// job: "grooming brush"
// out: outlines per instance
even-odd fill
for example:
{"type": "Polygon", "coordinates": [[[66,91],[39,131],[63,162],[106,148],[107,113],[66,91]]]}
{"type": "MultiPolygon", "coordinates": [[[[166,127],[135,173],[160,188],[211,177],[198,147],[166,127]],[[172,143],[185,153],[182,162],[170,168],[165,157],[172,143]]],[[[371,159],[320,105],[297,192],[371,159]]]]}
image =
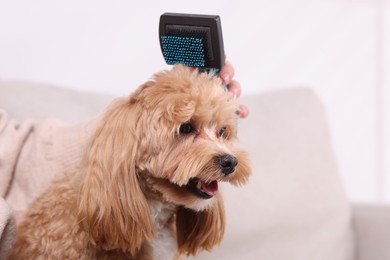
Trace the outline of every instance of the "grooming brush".
{"type": "Polygon", "coordinates": [[[167,64],[172,65],[179,63],[188,66],[197,67],[205,71],[212,71],[216,73],[224,66],[224,50],[220,17],[216,15],[178,14],[180,13],[165,13],[160,17],[159,32],[161,49],[165,60],[167,64]]]}

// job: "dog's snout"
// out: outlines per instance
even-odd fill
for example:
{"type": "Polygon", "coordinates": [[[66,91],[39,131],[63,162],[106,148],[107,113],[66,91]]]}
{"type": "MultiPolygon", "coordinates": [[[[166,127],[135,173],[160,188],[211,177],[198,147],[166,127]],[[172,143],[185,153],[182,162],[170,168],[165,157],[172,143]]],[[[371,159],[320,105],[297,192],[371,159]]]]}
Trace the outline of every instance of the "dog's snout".
{"type": "Polygon", "coordinates": [[[225,154],[223,155],[218,157],[218,163],[221,170],[224,175],[228,175],[234,172],[236,165],[237,167],[238,162],[237,158],[229,154],[225,154]]]}

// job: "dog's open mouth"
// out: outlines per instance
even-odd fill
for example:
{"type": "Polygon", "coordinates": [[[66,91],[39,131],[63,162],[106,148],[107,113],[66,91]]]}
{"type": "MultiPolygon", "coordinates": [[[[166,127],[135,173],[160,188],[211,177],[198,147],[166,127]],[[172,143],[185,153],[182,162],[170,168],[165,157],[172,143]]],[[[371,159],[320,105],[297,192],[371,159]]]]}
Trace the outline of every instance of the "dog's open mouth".
{"type": "Polygon", "coordinates": [[[197,196],[203,199],[209,199],[216,195],[218,191],[218,181],[215,180],[210,182],[206,182],[202,180],[195,178],[194,178],[190,180],[186,186],[192,192],[197,196]]]}

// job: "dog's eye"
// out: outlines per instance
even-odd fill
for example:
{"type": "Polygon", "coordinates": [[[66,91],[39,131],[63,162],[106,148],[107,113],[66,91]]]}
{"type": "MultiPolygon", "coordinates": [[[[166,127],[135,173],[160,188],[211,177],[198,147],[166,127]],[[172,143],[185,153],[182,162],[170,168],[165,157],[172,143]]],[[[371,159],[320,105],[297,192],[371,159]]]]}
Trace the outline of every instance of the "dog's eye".
{"type": "Polygon", "coordinates": [[[227,127],[223,127],[219,130],[218,135],[220,137],[224,137],[225,136],[226,128],[227,127]]]}
{"type": "Polygon", "coordinates": [[[189,134],[193,132],[194,132],[195,129],[191,123],[185,123],[181,125],[179,130],[180,134],[189,134]]]}

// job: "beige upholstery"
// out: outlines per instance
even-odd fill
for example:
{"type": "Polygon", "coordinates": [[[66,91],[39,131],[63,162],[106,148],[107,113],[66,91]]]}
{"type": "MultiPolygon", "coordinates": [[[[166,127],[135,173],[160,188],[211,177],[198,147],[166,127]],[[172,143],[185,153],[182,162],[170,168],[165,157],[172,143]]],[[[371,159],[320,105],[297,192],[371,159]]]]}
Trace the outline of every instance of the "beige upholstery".
{"type": "MultiPolygon", "coordinates": [[[[239,188],[223,185],[228,220],[226,234],[221,246],[210,253],[204,253],[196,258],[203,259],[215,259],[320,260],[382,260],[389,259],[390,252],[384,241],[390,241],[390,232],[385,231],[386,227],[390,230],[390,209],[379,205],[373,213],[371,207],[352,207],[347,200],[337,170],[337,163],[331,148],[331,141],[326,120],[326,111],[316,96],[308,88],[279,91],[240,98],[242,102],[250,107],[250,118],[239,120],[239,145],[250,151],[254,172],[249,185],[239,188]]],[[[38,84],[0,82],[0,107],[6,110],[10,117],[23,120],[29,117],[41,119],[49,117],[55,117],[67,122],[76,122],[100,113],[112,97],[93,93],[84,93],[38,84]]]]}
{"type": "Polygon", "coordinates": [[[228,229],[222,246],[204,259],[270,259],[274,260],[297,259],[302,260],[323,259],[342,260],[353,259],[353,237],[349,204],[338,175],[336,162],[332,151],[324,108],[314,94],[306,89],[296,89],[269,93],[245,98],[241,101],[250,107],[251,114],[249,118],[239,122],[239,143],[251,153],[254,175],[248,186],[241,189],[226,188],[225,193],[228,221],[228,229]]]}

